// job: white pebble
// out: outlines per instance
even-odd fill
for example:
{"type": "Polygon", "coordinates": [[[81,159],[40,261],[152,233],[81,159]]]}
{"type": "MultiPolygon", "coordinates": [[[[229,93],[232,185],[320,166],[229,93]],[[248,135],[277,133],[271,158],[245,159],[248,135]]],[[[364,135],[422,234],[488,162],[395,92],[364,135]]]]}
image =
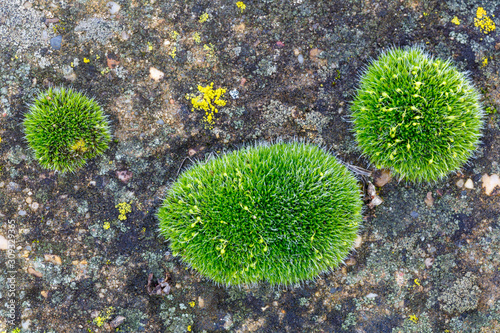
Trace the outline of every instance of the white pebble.
{"type": "Polygon", "coordinates": [[[365,297],[369,299],[373,299],[377,297],[378,295],[374,293],[369,293],[369,294],[365,296],[365,297]]]}
{"type": "Polygon", "coordinates": [[[465,182],[464,187],[468,189],[474,189],[474,184],[473,182],[470,178],[465,182]]]}
{"type": "Polygon", "coordinates": [[[497,174],[493,174],[489,177],[487,173],[482,176],[483,188],[484,188],[487,195],[491,195],[496,186],[500,186],[500,179],[498,175],[497,174]]]}
{"type": "Polygon", "coordinates": [[[160,80],[164,77],[164,73],[161,71],[153,67],[150,67],[150,76],[153,80],[158,81],[160,80]]]}
{"type": "Polygon", "coordinates": [[[123,31],[122,30],[121,37],[123,41],[124,39],[124,41],[129,39],[129,36],[127,32],[123,31]]]}
{"type": "Polygon", "coordinates": [[[119,4],[115,2],[111,1],[107,3],[108,8],[109,6],[109,11],[111,15],[113,15],[117,13],[120,9],[121,8],[119,4]]]}
{"type": "Polygon", "coordinates": [[[304,58],[302,54],[299,54],[298,57],[298,62],[301,64],[303,64],[304,60],[304,58]]]}
{"type": "Polygon", "coordinates": [[[33,202],[30,206],[32,210],[36,211],[39,207],[39,204],[37,202],[33,202]]]}
{"type": "Polygon", "coordinates": [[[460,188],[462,188],[464,185],[464,180],[462,179],[460,179],[456,182],[456,186],[460,188]]]}
{"type": "Polygon", "coordinates": [[[9,246],[9,242],[8,241],[4,236],[0,235],[0,250],[7,250],[9,246]]]}

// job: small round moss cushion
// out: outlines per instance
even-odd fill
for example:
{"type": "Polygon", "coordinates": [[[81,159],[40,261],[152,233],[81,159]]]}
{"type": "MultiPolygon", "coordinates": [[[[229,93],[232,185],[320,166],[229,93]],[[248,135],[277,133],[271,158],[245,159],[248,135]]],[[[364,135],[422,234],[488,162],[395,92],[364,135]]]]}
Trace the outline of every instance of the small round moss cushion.
{"type": "Polygon", "coordinates": [[[337,266],[351,250],[362,218],[361,214],[362,202],[356,178],[335,157],[314,145],[299,142],[289,143],[279,142],[274,144],[259,143],[203,162],[199,162],[184,172],[171,187],[158,213],[160,233],[170,241],[170,247],[175,255],[180,255],[184,262],[204,276],[222,285],[252,284],[261,281],[267,281],[271,284],[289,285],[310,279],[337,266]]]}
{"type": "Polygon", "coordinates": [[[480,102],[480,95],[467,75],[459,71],[449,60],[445,61],[429,56],[420,46],[402,49],[396,47],[385,52],[368,66],[362,75],[355,99],[351,107],[355,133],[360,148],[377,167],[390,169],[398,176],[414,182],[432,182],[444,177],[450,173],[459,169],[469,159],[479,143],[483,121],[483,112],[480,102]]]}
{"type": "Polygon", "coordinates": [[[103,153],[108,147],[111,137],[110,130],[107,118],[103,113],[101,106],[95,101],[81,93],[70,89],[62,88],[51,88],[40,93],[30,106],[29,111],[26,115],[23,123],[24,127],[25,137],[42,167],[63,172],[71,172],[84,165],[88,159],[103,153]]]}

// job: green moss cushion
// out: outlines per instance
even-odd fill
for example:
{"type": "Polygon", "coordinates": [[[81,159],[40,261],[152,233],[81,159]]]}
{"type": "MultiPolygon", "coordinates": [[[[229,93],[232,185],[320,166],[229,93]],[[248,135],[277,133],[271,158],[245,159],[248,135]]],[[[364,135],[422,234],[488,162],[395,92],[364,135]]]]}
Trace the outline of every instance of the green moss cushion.
{"type": "Polygon", "coordinates": [[[180,255],[183,261],[203,275],[222,285],[252,284],[261,281],[267,281],[271,284],[291,284],[310,279],[337,266],[351,250],[361,219],[362,200],[356,178],[335,157],[314,145],[299,143],[279,143],[273,144],[257,144],[197,164],[185,171],[171,187],[158,213],[160,233],[170,241],[170,246],[175,255],[180,255]]]}
{"type": "Polygon", "coordinates": [[[52,88],[40,93],[31,105],[23,123],[24,127],[25,137],[39,162],[42,167],[63,172],[73,171],[85,164],[86,160],[103,153],[108,147],[111,137],[108,121],[101,108],[97,102],[81,93],[67,88],[52,88]]]}
{"type": "Polygon", "coordinates": [[[483,124],[483,112],[480,102],[480,96],[469,78],[449,62],[434,58],[418,47],[404,49],[394,48],[382,54],[377,60],[373,61],[363,73],[356,96],[351,108],[356,138],[361,149],[376,166],[390,169],[401,178],[416,182],[428,182],[435,181],[462,167],[470,157],[478,145],[483,124]]]}

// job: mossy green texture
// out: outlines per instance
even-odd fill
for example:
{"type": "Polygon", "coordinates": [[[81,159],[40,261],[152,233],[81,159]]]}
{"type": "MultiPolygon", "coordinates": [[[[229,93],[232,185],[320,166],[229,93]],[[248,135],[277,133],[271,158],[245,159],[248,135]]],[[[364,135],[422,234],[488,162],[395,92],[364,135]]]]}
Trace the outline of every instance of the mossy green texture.
{"type": "Polygon", "coordinates": [[[288,285],[311,279],[337,266],[351,250],[362,218],[361,212],[362,202],[356,178],[332,155],[314,145],[298,142],[289,143],[277,142],[275,144],[259,143],[196,164],[184,172],[171,187],[158,213],[160,233],[170,241],[170,247],[175,255],[180,255],[185,262],[201,274],[222,285],[247,285],[267,280],[270,284],[288,285]]]}
{"type": "Polygon", "coordinates": [[[37,96],[31,105],[24,121],[24,127],[25,137],[42,167],[63,172],[71,172],[84,165],[87,159],[100,155],[107,149],[111,138],[109,123],[101,107],[97,102],[81,93],[68,88],[50,88],[37,96]]]}
{"type": "Polygon", "coordinates": [[[412,47],[407,49],[394,48],[385,52],[368,66],[362,75],[359,88],[351,107],[355,133],[359,147],[377,167],[390,169],[398,176],[413,182],[433,182],[462,167],[472,155],[480,140],[484,117],[479,94],[466,74],[459,72],[449,59],[445,61],[432,57],[419,47],[412,47]]]}

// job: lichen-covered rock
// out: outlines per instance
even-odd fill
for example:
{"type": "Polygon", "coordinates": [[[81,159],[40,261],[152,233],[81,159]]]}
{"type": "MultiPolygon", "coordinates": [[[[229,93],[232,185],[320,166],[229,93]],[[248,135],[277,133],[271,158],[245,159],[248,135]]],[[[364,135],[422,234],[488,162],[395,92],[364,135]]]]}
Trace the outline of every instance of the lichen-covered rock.
{"type": "Polygon", "coordinates": [[[477,306],[481,291],[475,283],[476,277],[469,271],[464,277],[457,279],[452,287],[441,295],[438,299],[441,303],[441,309],[451,314],[451,313],[457,312],[461,313],[463,312],[475,309],[477,306]]]}

